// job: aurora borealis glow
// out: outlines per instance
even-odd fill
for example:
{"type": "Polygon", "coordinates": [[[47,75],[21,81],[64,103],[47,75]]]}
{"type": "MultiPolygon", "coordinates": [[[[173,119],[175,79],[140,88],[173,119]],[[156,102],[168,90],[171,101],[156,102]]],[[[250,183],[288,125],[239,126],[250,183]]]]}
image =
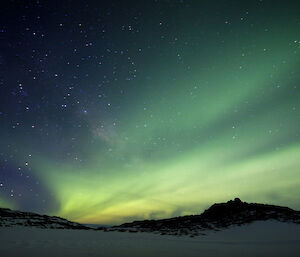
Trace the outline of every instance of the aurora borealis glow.
{"type": "Polygon", "coordinates": [[[238,197],[245,201],[264,202],[300,209],[300,28],[299,3],[292,1],[188,1],[63,1],[5,1],[1,16],[0,75],[0,206],[52,214],[85,223],[115,224],[138,219],[167,217],[199,213],[210,204],[238,197]]]}

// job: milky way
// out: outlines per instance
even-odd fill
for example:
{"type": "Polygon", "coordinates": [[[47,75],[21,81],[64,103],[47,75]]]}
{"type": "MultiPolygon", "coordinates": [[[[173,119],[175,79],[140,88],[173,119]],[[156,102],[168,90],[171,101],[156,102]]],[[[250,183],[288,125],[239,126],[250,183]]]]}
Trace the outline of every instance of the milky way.
{"type": "Polygon", "coordinates": [[[294,1],[112,1],[3,1],[0,13],[0,206],[57,215],[80,222],[91,223],[115,224],[136,219],[161,218],[198,213],[212,203],[238,197],[246,201],[262,202],[299,208],[300,180],[300,30],[299,2],[294,1]]]}

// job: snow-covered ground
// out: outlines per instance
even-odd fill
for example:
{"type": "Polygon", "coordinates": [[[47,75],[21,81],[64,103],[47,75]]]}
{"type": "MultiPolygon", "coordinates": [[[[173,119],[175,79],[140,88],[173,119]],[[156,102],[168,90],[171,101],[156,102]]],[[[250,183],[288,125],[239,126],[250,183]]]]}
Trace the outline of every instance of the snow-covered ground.
{"type": "Polygon", "coordinates": [[[144,257],[187,257],[191,256],[200,257],[222,256],[239,257],[255,256],[290,257],[296,257],[300,256],[300,225],[288,223],[283,223],[275,221],[259,221],[249,225],[245,225],[240,227],[236,226],[223,231],[215,232],[211,231],[205,236],[196,237],[159,235],[148,233],[112,232],[96,231],[74,230],[46,229],[19,227],[14,227],[0,228],[0,256],[7,257],[75,257],[79,256],[86,257],[144,257]]]}

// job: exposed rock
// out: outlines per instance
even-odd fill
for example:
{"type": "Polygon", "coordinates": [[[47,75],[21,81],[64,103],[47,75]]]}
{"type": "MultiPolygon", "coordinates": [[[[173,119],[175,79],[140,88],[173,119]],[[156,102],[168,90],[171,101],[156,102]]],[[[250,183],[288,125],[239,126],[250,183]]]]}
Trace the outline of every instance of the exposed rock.
{"type": "Polygon", "coordinates": [[[107,229],[110,231],[125,229],[126,231],[133,230],[141,232],[152,232],[171,235],[203,235],[203,231],[217,231],[236,225],[242,225],[256,221],[265,220],[275,220],[283,222],[291,222],[300,224],[300,212],[291,209],[287,207],[276,206],[272,205],[252,203],[242,202],[238,197],[233,200],[231,200],[226,203],[216,203],[199,215],[192,215],[159,220],[152,220],[136,221],[129,223],[125,223],[119,226],[117,226],[107,229]]]}
{"type": "Polygon", "coordinates": [[[5,208],[0,208],[0,227],[26,226],[27,227],[49,228],[52,229],[82,229],[86,230],[90,228],[78,223],[69,221],[65,219],[58,217],[54,216],[40,215],[35,213],[27,212],[15,211],[5,208]]]}

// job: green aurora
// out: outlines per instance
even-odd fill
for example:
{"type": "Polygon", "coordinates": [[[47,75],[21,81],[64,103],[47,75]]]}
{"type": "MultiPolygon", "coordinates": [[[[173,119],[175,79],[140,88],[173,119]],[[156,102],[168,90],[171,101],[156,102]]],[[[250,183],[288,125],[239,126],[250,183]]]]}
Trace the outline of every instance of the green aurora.
{"type": "MultiPolygon", "coordinates": [[[[70,110],[62,125],[62,136],[56,142],[54,130],[48,144],[49,149],[58,149],[67,144],[62,155],[59,149],[56,155],[41,149],[43,145],[42,139],[18,134],[16,142],[13,138],[3,137],[2,151],[14,152],[3,147],[13,142],[18,151],[14,153],[15,162],[23,165],[28,161],[31,171],[44,185],[56,201],[58,207],[46,212],[84,223],[115,224],[140,219],[154,219],[199,213],[214,202],[226,201],[235,197],[248,201],[285,205],[296,209],[300,209],[300,81],[299,64],[300,56],[299,19],[296,12],[284,9],[280,15],[280,3],[276,4],[274,8],[268,9],[272,2],[268,1],[267,6],[256,12],[254,4],[240,6],[239,12],[231,7],[217,18],[197,17],[192,9],[180,9],[176,4],[168,11],[165,6],[161,7],[166,18],[161,20],[155,15],[145,28],[157,27],[152,31],[144,29],[136,36],[130,61],[135,63],[136,77],[129,80],[121,79],[109,81],[109,87],[102,89],[96,86],[99,74],[87,65],[80,72],[89,72],[90,76],[80,82],[85,94],[77,97],[87,107],[85,113],[76,104],[70,110]],[[74,120],[81,124],[81,129],[76,129],[76,152],[70,143],[74,120]],[[151,40],[147,33],[153,33],[153,38],[164,25],[165,40],[160,41],[151,40]],[[28,152],[33,156],[29,161],[27,157],[28,152]],[[268,17],[277,17],[274,21],[268,17]]],[[[0,195],[0,205],[18,207],[17,202],[0,195]]],[[[117,56],[115,61],[131,64],[117,56]]],[[[190,0],[191,6],[201,8],[194,2],[190,0]]],[[[117,38],[122,36],[116,32],[111,32],[117,38]]],[[[121,43],[115,43],[116,50],[121,43]]]]}

